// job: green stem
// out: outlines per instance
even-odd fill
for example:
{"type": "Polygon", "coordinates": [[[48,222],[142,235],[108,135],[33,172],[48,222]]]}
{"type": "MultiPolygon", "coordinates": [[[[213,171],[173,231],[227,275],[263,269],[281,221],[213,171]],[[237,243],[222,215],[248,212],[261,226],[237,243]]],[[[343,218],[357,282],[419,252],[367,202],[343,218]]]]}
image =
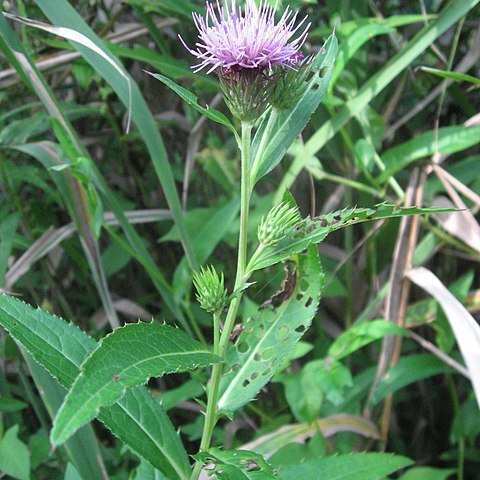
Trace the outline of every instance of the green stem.
{"type": "Polygon", "coordinates": [[[264,153],[274,126],[279,115],[279,110],[273,107],[272,109],[259,146],[253,161],[250,178],[252,185],[256,183],[257,179],[258,172],[262,162],[264,153]]]}
{"type": "MultiPolygon", "coordinates": [[[[213,431],[218,419],[217,407],[219,388],[223,367],[230,337],[235,321],[242,295],[240,292],[230,303],[225,322],[218,344],[218,351],[221,361],[213,365],[204,426],[200,447],[200,452],[205,452],[209,450],[213,431]]],[[[241,158],[241,197],[240,226],[237,269],[234,291],[244,285],[247,254],[248,224],[249,207],[251,192],[250,179],[250,157],[252,124],[242,121],[241,158]]],[[[191,480],[197,480],[202,469],[202,462],[197,461],[191,476],[191,480]]]]}

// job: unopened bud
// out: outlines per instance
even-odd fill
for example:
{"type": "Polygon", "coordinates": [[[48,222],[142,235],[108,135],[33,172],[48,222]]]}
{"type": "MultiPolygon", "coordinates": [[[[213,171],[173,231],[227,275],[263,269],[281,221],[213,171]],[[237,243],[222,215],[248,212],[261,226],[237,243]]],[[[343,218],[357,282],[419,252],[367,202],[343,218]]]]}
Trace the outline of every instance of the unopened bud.
{"type": "Polygon", "coordinates": [[[285,203],[281,203],[270,210],[270,211],[262,220],[258,228],[257,236],[260,243],[265,246],[273,246],[277,244],[288,235],[301,220],[301,217],[297,207],[292,207],[285,203]]]}
{"type": "Polygon", "coordinates": [[[220,277],[219,277],[214,267],[210,266],[203,269],[203,266],[199,272],[194,272],[193,278],[193,282],[197,292],[196,297],[202,308],[211,313],[219,312],[227,305],[228,299],[227,291],[224,287],[224,281],[223,272],[220,277]]]}

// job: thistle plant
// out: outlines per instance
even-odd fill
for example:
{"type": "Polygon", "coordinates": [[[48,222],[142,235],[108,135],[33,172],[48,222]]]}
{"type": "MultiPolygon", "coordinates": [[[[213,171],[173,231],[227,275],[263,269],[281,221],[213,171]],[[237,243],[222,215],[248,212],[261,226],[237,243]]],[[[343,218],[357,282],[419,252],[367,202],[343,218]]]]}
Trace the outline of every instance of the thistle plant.
{"type": "MultiPolygon", "coordinates": [[[[293,198],[285,191],[284,201],[274,204],[257,226],[257,239],[249,242],[250,206],[254,186],[281,162],[317,108],[329,83],[337,50],[336,37],[332,34],[316,55],[304,55],[305,43],[310,26],[306,16],[301,19],[288,7],[281,15],[265,0],[247,0],[243,9],[233,0],[223,6],[206,3],[206,18],[194,12],[193,19],[199,34],[193,48],[180,36],[183,45],[200,61],[192,69],[216,75],[225,101],[234,121],[213,108],[202,107],[193,93],[161,75],[153,74],[192,107],[210,119],[228,128],[236,140],[240,158],[240,215],[235,277],[231,279],[211,266],[187,273],[187,289],[193,284],[200,307],[211,315],[212,342],[203,341],[203,331],[197,331],[198,341],[182,329],[164,324],[141,322],[118,328],[98,342],[71,324],[40,310],[35,310],[14,298],[0,296],[0,322],[33,358],[69,391],[56,415],[50,437],[52,445],[61,445],[92,419],[98,418],[138,456],[146,468],[145,478],[161,477],[170,480],[197,480],[203,467],[220,480],[249,479],[267,480],[291,478],[277,473],[259,453],[247,451],[224,451],[213,446],[214,429],[221,418],[230,418],[241,408],[255,399],[277,371],[287,362],[302,336],[310,326],[320,300],[323,278],[317,246],[330,233],[346,226],[365,221],[429,212],[436,209],[405,208],[384,204],[371,208],[349,208],[320,217],[303,218],[293,198]],[[149,378],[198,369],[209,368],[210,377],[205,392],[203,431],[193,467],[179,436],[161,404],[144,388],[149,378]],[[239,320],[238,309],[256,271],[283,264],[285,276],[278,291],[258,306],[255,313],[243,323],[239,320]]],[[[353,350],[347,341],[329,350],[329,357],[318,364],[327,386],[316,396],[338,399],[344,386],[349,384],[349,371],[340,361],[353,350]],[[331,372],[342,373],[340,383],[331,372]],[[341,391],[329,392],[330,385],[341,391]]],[[[140,255],[140,259],[161,291],[169,293],[167,305],[174,315],[192,314],[191,308],[185,308],[185,299],[172,295],[166,280],[140,255]]],[[[308,411],[306,421],[316,425],[321,408],[308,411]]]]}

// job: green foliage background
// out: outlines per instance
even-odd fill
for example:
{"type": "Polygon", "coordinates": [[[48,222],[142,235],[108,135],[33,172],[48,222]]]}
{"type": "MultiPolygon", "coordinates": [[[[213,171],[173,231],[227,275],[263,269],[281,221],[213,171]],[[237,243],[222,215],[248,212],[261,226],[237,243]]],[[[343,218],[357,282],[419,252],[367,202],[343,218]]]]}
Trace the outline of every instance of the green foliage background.
{"type": "MultiPolygon", "coordinates": [[[[387,461],[372,453],[351,463],[358,479],[372,478],[361,467],[384,465],[378,479],[392,474],[405,480],[454,478],[477,479],[480,466],[480,410],[450,324],[452,320],[434,299],[415,285],[416,275],[404,276],[412,266],[430,269],[478,323],[480,239],[479,114],[480,11],[476,0],[393,1],[333,0],[324,2],[278,2],[308,14],[312,25],[305,51],[317,52],[334,29],[339,40],[339,51],[327,93],[305,129],[285,155],[272,154],[272,170],[257,182],[250,222],[252,240],[261,217],[290,190],[304,215],[316,216],[349,207],[371,207],[382,202],[460,208],[461,213],[362,223],[333,233],[318,247],[325,277],[322,301],[309,329],[256,400],[242,407],[232,421],[223,420],[214,432],[215,444],[230,449],[244,447],[266,456],[282,478],[300,475],[293,465],[305,460],[303,476],[314,479],[322,459],[326,478],[341,473],[343,453],[386,450],[398,455],[387,461]]],[[[140,319],[178,326],[206,345],[211,342],[210,317],[194,302],[191,269],[208,262],[224,273],[229,290],[233,286],[239,203],[239,161],[229,119],[210,112],[217,124],[190,107],[196,96],[201,107],[212,106],[229,116],[219,97],[216,77],[191,73],[192,58],[177,39],[179,33],[192,45],[196,38],[190,12],[204,12],[203,2],[161,0],[91,1],[6,0],[3,11],[78,31],[90,38],[112,61],[79,44],[0,15],[0,288],[72,322],[94,338],[79,335],[77,357],[59,371],[70,372],[58,383],[70,388],[85,357],[113,327],[140,319]],[[193,94],[180,97],[144,71],[162,74],[193,94]],[[131,106],[132,129],[125,131],[131,106]]],[[[6,332],[1,329],[0,416],[0,471],[12,479],[101,479],[162,478],[135,454],[143,445],[127,447],[98,421],[84,428],[62,447],[52,452],[49,441],[52,419],[66,392],[6,332]]],[[[190,455],[197,452],[203,417],[196,399],[203,399],[208,369],[149,380],[148,388],[163,405],[190,455]]],[[[265,260],[266,269],[256,272],[240,317],[246,320],[280,287],[285,272],[265,260]]],[[[160,414],[144,390],[135,388],[123,407],[135,410],[136,402],[151,402],[152,426],[160,414]]],[[[234,472],[238,465],[220,451],[213,454],[234,472]]],[[[110,429],[116,417],[114,408],[101,419],[110,429]]],[[[188,457],[183,457],[178,472],[188,471],[188,457]]]]}

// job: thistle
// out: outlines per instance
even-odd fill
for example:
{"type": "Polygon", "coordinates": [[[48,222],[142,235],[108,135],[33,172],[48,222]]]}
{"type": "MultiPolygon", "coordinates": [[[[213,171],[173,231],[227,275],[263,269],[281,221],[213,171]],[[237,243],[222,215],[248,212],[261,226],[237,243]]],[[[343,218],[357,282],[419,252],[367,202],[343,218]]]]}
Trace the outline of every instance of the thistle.
{"type": "Polygon", "coordinates": [[[193,18],[199,33],[199,38],[195,49],[189,48],[180,36],[181,43],[201,62],[194,67],[197,72],[209,66],[207,73],[217,72],[226,102],[233,115],[243,121],[255,120],[264,111],[274,92],[276,83],[287,70],[295,72],[302,57],[300,50],[306,38],[310,24],[304,26],[307,16],[296,25],[297,15],[288,6],[277,24],[275,20],[275,9],[264,0],[257,6],[254,0],[246,0],[245,12],[232,0],[230,6],[221,7],[217,2],[217,13],[212,4],[207,2],[207,13],[205,18],[193,12],[193,18]],[[297,37],[292,39],[299,32],[297,37]]]}
{"type": "Polygon", "coordinates": [[[214,267],[210,266],[203,269],[203,266],[199,272],[194,272],[193,282],[197,292],[196,297],[202,308],[211,313],[221,312],[228,302],[228,298],[227,291],[224,287],[224,279],[223,272],[220,277],[219,277],[214,267]]]}
{"type": "Polygon", "coordinates": [[[270,210],[270,212],[264,217],[262,219],[258,228],[257,236],[261,245],[265,246],[273,246],[277,244],[289,234],[302,219],[297,208],[289,206],[287,203],[281,203],[270,210]]]}

